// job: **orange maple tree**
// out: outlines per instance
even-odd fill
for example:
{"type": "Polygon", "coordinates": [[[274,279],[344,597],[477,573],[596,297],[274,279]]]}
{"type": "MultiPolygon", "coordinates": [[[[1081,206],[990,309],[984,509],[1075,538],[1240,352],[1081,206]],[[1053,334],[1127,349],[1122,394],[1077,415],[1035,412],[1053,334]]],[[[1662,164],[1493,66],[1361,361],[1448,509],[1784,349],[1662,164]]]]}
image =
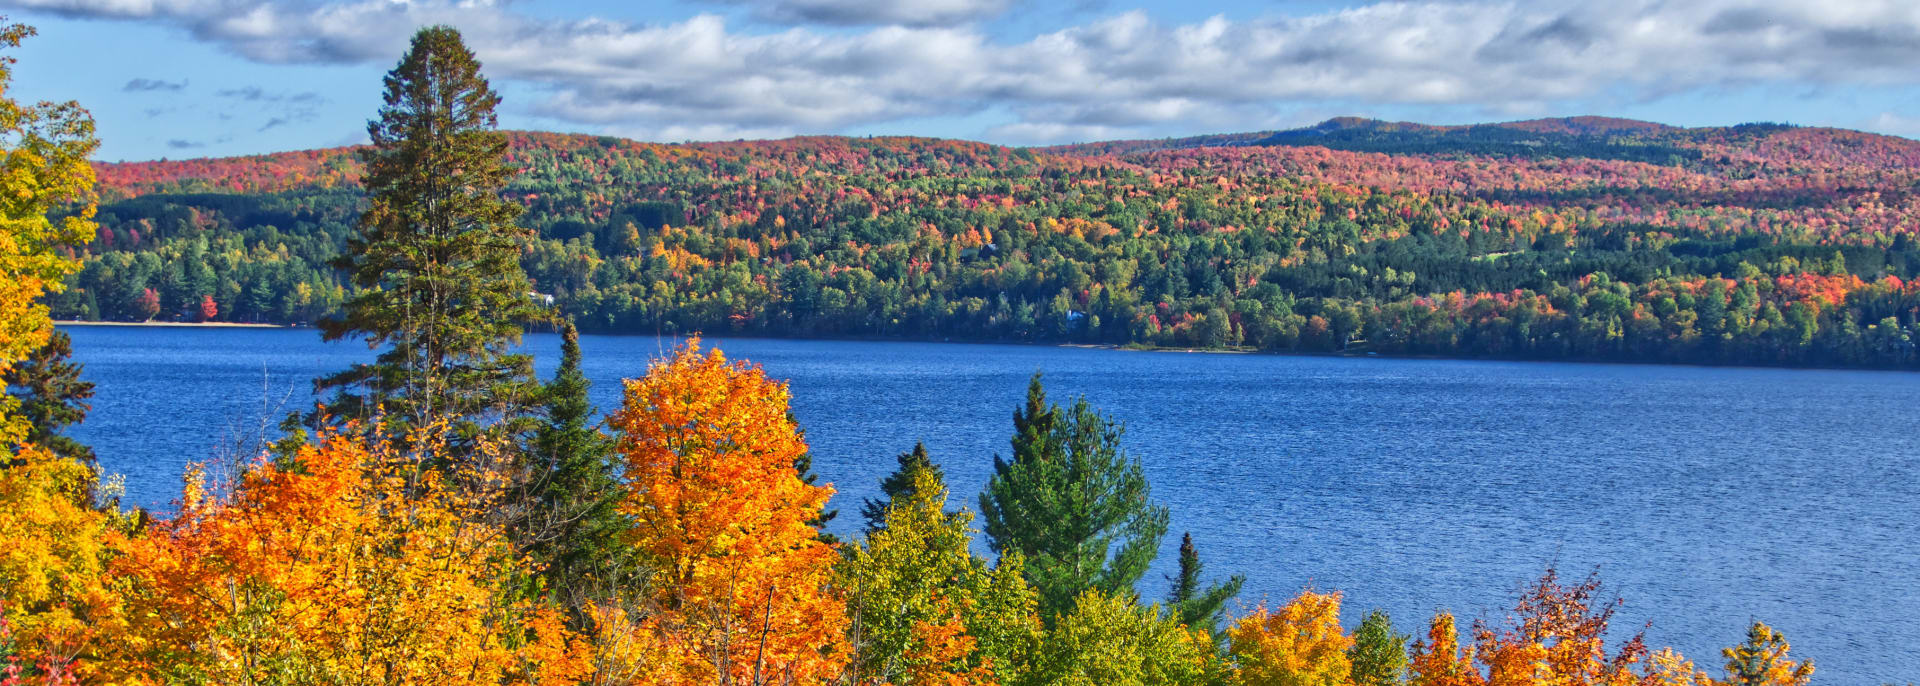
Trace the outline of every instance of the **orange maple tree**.
{"type": "Polygon", "coordinates": [[[1561,583],[1556,569],[1550,568],[1521,597],[1506,627],[1497,628],[1485,622],[1476,623],[1474,630],[1479,660],[1488,667],[1488,684],[1495,686],[1542,684],[1563,684],[1569,686],[1621,686],[1638,683],[1642,675],[1631,667],[1645,660],[1649,653],[1641,635],[1634,635],[1610,655],[1604,640],[1614,610],[1621,601],[1602,601],[1598,596],[1601,586],[1597,576],[1590,576],[1583,582],[1571,585],[1561,583]]]}
{"type": "Polygon", "coordinates": [[[1341,595],[1337,592],[1322,593],[1309,589],[1274,611],[1261,605],[1228,629],[1229,653],[1237,669],[1237,683],[1247,686],[1337,686],[1348,682],[1352,665],[1348,652],[1355,641],[1342,630],[1339,618],[1341,595]]]}
{"type": "Polygon", "coordinates": [[[611,417],[628,480],[621,510],[634,520],[633,544],[652,559],[656,570],[652,614],[643,623],[671,667],[657,683],[824,683],[840,675],[848,658],[844,602],[830,590],[831,565],[838,555],[811,524],[833,490],[804,483],[794,464],[808,450],[788,412],[789,390],[752,365],[729,362],[718,349],[702,352],[697,338],[656,364],[644,378],[627,382],[624,407],[611,417]]]}
{"type": "Polygon", "coordinates": [[[1440,612],[1431,621],[1427,637],[1412,648],[1408,665],[1409,681],[1415,686],[1480,686],[1485,683],[1474,664],[1474,652],[1470,645],[1462,655],[1455,618],[1450,612],[1440,612]]]}
{"type": "Polygon", "coordinates": [[[285,460],[263,458],[246,469],[226,496],[191,472],[176,516],[155,523],[145,535],[124,540],[113,571],[124,580],[131,629],[113,665],[134,682],[412,684],[569,683],[587,671],[584,646],[564,628],[556,611],[509,600],[505,588],[518,566],[500,529],[486,522],[488,474],[453,474],[425,466],[443,439],[429,430],[409,437],[410,451],[344,434],[325,436],[285,460]]]}

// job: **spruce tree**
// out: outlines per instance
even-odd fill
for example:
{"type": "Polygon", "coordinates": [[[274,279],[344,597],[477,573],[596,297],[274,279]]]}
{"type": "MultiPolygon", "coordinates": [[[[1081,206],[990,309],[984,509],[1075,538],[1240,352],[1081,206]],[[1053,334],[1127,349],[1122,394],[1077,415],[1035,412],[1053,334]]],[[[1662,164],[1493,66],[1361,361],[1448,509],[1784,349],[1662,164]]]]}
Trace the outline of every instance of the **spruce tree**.
{"type": "Polygon", "coordinates": [[[593,409],[588,396],[591,385],[581,369],[581,354],[576,327],[569,321],[562,328],[562,360],[553,378],[545,387],[545,421],[536,431],[528,451],[538,472],[526,480],[536,495],[527,499],[534,511],[528,517],[532,524],[520,530],[542,537],[526,547],[544,564],[549,587],[562,596],[587,587],[589,578],[616,582],[629,571],[628,547],[619,542],[619,532],[627,528],[618,510],[619,483],[608,437],[591,424],[593,409]]]}
{"type": "Polygon", "coordinates": [[[32,351],[28,357],[6,370],[3,377],[7,392],[18,400],[18,415],[27,421],[25,442],[90,466],[95,463],[95,455],[89,447],[62,433],[65,428],[82,422],[91,407],[86,401],[93,396],[94,384],[81,380],[82,366],[71,361],[71,339],[66,332],[55,330],[44,345],[32,351]]]}
{"type": "Polygon", "coordinates": [[[923,443],[917,442],[913,450],[897,455],[897,469],[883,480],[881,486],[884,497],[877,499],[866,499],[861,514],[866,519],[868,532],[877,531],[884,528],[888,509],[896,502],[901,502],[913,496],[917,473],[925,470],[944,485],[944,472],[938,465],[932,462],[923,443]]]}
{"type": "Polygon", "coordinates": [[[1351,662],[1350,681],[1355,686],[1391,686],[1403,683],[1408,661],[1408,644],[1412,637],[1394,632],[1390,618],[1384,611],[1376,609],[1367,614],[1353,635],[1354,645],[1347,651],[1351,662]]]}
{"type": "Polygon", "coordinates": [[[1168,520],[1167,508],[1151,503],[1149,486],[1140,463],[1121,450],[1122,427],[1093,409],[1083,397],[1066,410],[1047,403],[1039,374],[1030,381],[1026,405],[1014,414],[1013,459],[995,458],[995,470],[979,499],[989,541],[996,554],[1017,553],[1025,557],[1027,576],[1038,592],[1040,615],[1048,622],[1072,609],[1076,597],[1088,589],[1112,595],[1127,595],[1155,557],[1168,520]]]}
{"type": "Polygon", "coordinates": [[[500,99],[480,73],[480,65],[454,28],[438,26],[419,30],[399,65],[385,77],[384,106],[368,127],[372,144],[361,152],[369,206],[359,219],[360,232],[335,265],[347,272],[359,290],[345,305],[343,318],[320,322],[326,340],[363,336],[371,347],[387,346],[374,364],[361,364],[316,381],[316,389],[337,393],[326,412],[338,419],[366,418],[381,406],[393,432],[439,419],[451,422],[459,435],[471,435],[487,424],[526,418],[540,391],[528,356],[512,352],[525,322],[548,317],[534,302],[519,260],[519,245],[530,233],[514,223],[522,209],[499,194],[513,170],[504,162],[508,139],[498,131],[495,108],[500,99]]]}
{"type": "MultiPolygon", "coordinates": [[[[838,510],[826,507],[824,503],[817,516],[807,522],[808,526],[812,527],[819,531],[817,537],[820,541],[831,544],[839,543],[839,538],[826,530],[827,525],[838,516],[838,510]]],[[[810,450],[804,450],[794,460],[793,466],[802,483],[808,486],[816,486],[820,476],[813,471],[810,450]]],[[[805,429],[801,427],[790,406],[786,413],[788,421],[793,425],[803,447],[806,446],[805,429]]]]}
{"type": "Polygon", "coordinates": [[[1167,607],[1181,623],[1189,627],[1203,629],[1211,634],[1216,632],[1225,608],[1226,601],[1237,595],[1244,583],[1244,576],[1234,575],[1225,583],[1203,586],[1201,579],[1202,565],[1190,533],[1184,533],[1179,551],[1179,567],[1177,577],[1172,578],[1167,607]]]}

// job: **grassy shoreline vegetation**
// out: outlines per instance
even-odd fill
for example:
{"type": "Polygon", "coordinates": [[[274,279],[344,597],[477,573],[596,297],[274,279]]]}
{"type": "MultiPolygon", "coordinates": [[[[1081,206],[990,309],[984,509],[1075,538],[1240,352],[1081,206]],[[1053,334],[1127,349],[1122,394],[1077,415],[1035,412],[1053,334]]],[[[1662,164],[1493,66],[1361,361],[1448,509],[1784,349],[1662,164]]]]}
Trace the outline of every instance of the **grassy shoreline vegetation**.
{"type": "MultiPolygon", "coordinates": [[[[424,28],[385,82],[385,104],[335,185],[362,184],[364,203],[279,196],[288,217],[333,215],[350,234],[259,228],[259,237],[340,248],[330,268],[309,280],[296,268],[326,256],[223,232],[223,215],[176,205],[193,233],[178,234],[165,217],[134,239],[113,202],[140,202],[109,182],[101,224],[93,223],[92,123],[75,104],[23,107],[3,98],[8,197],[33,201],[0,204],[0,366],[9,387],[0,411],[0,679],[7,684],[1058,684],[1759,686],[1807,684],[1813,671],[1772,628],[1755,621],[1710,673],[1672,651],[1608,633],[1613,607],[1595,578],[1569,582],[1550,569],[1518,597],[1510,615],[1461,621],[1444,611],[1404,632],[1377,610],[1347,631],[1338,591],[1306,589],[1284,602],[1236,605],[1242,579],[1207,571],[1189,538],[1179,546],[1179,573],[1167,598],[1141,598],[1134,588],[1168,534],[1168,505],[1157,501],[1119,426],[1084,400],[1054,404],[1036,374],[975,511],[955,506],[938,461],[919,447],[902,454],[854,540],[833,540],[820,527],[840,513],[816,479],[784,385],[694,338],[625,383],[622,407],[603,422],[592,416],[574,320],[617,328],[623,317],[690,317],[680,325],[844,322],[861,291],[814,283],[812,321],[755,299],[756,265],[815,264],[777,278],[868,279],[832,258],[894,255],[927,285],[942,265],[984,263],[952,280],[1073,281],[1074,261],[1028,262],[1047,237],[1119,231],[1090,222],[1033,234],[1012,214],[976,240],[986,259],[936,225],[907,226],[929,253],[783,227],[783,214],[709,205],[718,226],[770,226],[752,240],[662,224],[613,235],[632,249],[615,257],[662,285],[613,310],[546,308],[520,266],[551,269],[524,217],[547,210],[540,198],[606,186],[570,185],[529,193],[511,167],[529,150],[495,129],[496,96],[456,30],[424,28]],[[284,424],[284,437],[228,480],[190,472],[172,514],[122,511],[102,485],[90,450],[60,433],[84,417],[90,390],[48,314],[105,292],[115,265],[158,263],[158,281],[132,290],[145,320],[177,304],[189,318],[244,317],[305,287],[325,337],[376,343],[379,357],[316,381],[326,401],[284,424]],[[512,347],[528,321],[558,324],[565,338],[558,372],[542,380],[512,347]],[[295,280],[225,287],[281,267],[295,280]],[[975,536],[985,536],[991,559],[971,553],[975,536]],[[720,277],[731,286],[679,290],[720,277]]],[[[1273,284],[1293,252],[1200,254],[1232,244],[1154,220],[1124,229],[1160,241],[1107,246],[1125,260],[1093,263],[1101,283],[1164,282],[1175,291],[1206,275],[1267,288],[1256,305],[1300,303],[1273,284]]],[[[1072,161],[1073,174],[1027,166],[1041,153],[896,141],[920,169],[956,164],[955,151],[1002,159],[1020,170],[992,203],[1010,209],[1029,182],[1100,190],[1043,196],[1095,204],[1206,207],[1208,191],[1185,185],[1106,196],[1107,161],[1072,161]]],[[[893,178],[882,195],[753,166],[760,146],[655,149],[717,172],[829,198],[803,226],[835,226],[824,218],[954,201],[893,178]]],[[[1428,215],[1428,200],[1398,190],[1381,198],[1349,186],[1300,182],[1251,195],[1384,233],[1383,216],[1483,219],[1476,210],[1428,215]]],[[[1209,283],[1147,318],[1141,342],[1203,329],[1243,336],[1261,320],[1174,310],[1225,297],[1209,283]]],[[[1720,286],[1777,308],[1782,283],[1859,284],[1840,260],[1720,286]]],[[[1627,316],[1638,291],[1595,276],[1564,294],[1627,316]]],[[[589,296],[594,225],[583,221],[553,259],[589,266],[561,303],[589,296]]],[[[1347,305],[1319,303],[1305,326],[1356,342],[1347,305]]],[[[1191,216],[1218,234],[1281,241],[1279,232],[1191,216]]],[[[1103,284],[1107,309],[1084,314],[1086,331],[1135,296],[1103,284]]],[[[789,142],[793,164],[850,142],[789,142]]],[[[693,174],[660,187],[707,194],[716,177],[693,174]]],[[[1634,146],[1633,155],[1693,160],[1685,150],[1634,146]]],[[[1860,289],[1898,300],[1888,275],[1860,289]]],[[[1772,347],[1765,331],[1726,345],[1772,347]]],[[[1785,307],[1823,321],[1811,301],[1794,300],[1785,307]]],[[[1422,278],[1382,269],[1386,282],[1405,286],[1422,278]]],[[[1353,244],[1331,241],[1308,250],[1346,254],[1353,244]]],[[[15,46],[31,29],[10,26],[4,42],[15,46]]],[[[885,221],[844,230],[895,231],[885,221]]],[[[1141,168],[1125,184],[1162,174],[1141,168]]]]}

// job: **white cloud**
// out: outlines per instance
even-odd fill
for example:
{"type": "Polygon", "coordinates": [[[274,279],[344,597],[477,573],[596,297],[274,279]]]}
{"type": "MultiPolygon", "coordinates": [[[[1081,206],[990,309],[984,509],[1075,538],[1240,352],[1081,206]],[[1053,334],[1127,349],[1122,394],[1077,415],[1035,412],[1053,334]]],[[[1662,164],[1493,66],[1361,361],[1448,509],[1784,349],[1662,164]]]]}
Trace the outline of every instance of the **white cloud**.
{"type": "Polygon", "coordinates": [[[799,21],[877,25],[855,30],[796,27],[768,33],[741,32],[712,14],[663,24],[544,20],[516,14],[512,5],[481,2],[360,0],[283,4],[252,0],[5,0],[9,4],[72,15],[166,23],[249,59],[269,63],[391,63],[414,27],[435,22],[459,26],[495,77],[529,84],[545,98],[530,108],[541,116],[656,138],[828,132],[931,116],[968,116],[991,110],[1010,121],[990,133],[1025,142],[1159,134],[1171,130],[1254,128],[1305,109],[1407,105],[1466,106],[1489,112],[1540,112],[1561,104],[1652,100],[1679,92],[1753,84],[1907,85],[1920,80],[1920,4],[1905,0],[1692,0],[1387,2],[1309,15],[1168,25],[1135,11],[1014,42],[997,40],[967,22],[1004,10],[1006,0],[734,0],[799,21]]]}
{"type": "Polygon", "coordinates": [[[1889,112],[1882,112],[1861,125],[1864,130],[1912,138],[1920,138],[1920,116],[1910,116],[1889,112]]]}
{"type": "Polygon", "coordinates": [[[1008,9],[1011,0],[708,0],[719,3],[750,6],[758,17],[768,21],[790,24],[822,24],[846,26],[896,25],[917,27],[956,26],[998,16],[1008,9]]]}

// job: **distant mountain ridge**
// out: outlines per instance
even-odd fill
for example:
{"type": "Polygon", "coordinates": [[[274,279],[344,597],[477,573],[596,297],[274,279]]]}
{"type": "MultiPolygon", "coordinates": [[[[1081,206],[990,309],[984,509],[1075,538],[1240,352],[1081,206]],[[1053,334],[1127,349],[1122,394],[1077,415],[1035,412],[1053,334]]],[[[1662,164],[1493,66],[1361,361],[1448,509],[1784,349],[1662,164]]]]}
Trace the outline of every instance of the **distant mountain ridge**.
{"type": "Polygon", "coordinates": [[[1118,140],[1042,147],[1043,151],[1056,154],[1120,156],[1152,151],[1220,147],[1278,146],[1316,146],[1339,150],[1393,154],[1457,154],[1536,158],[1573,158],[1612,159],[1674,165],[1698,162],[1718,148],[1753,146],[1777,135],[1801,139],[1798,148],[1823,138],[1836,145],[1859,148],[1863,141],[1882,147],[1907,148],[1900,161],[1920,160],[1920,142],[1895,136],[1843,129],[1799,126],[1775,123],[1754,123],[1726,126],[1685,128],[1655,122],[1599,116],[1580,116],[1460,125],[1436,125],[1342,116],[1310,126],[1292,129],[1161,139],[1118,140]]]}
{"type": "MultiPolygon", "coordinates": [[[[1022,148],[1048,154],[1077,155],[1123,155],[1161,150],[1261,146],[1317,146],[1340,150],[1397,154],[1508,154],[1530,157],[1592,157],[1596,159],[1622,159],[1578,147],[1613,141],[1623,147],[1671,149],[1731,141],[1753,141],[1781,133],[1855,141],[1875,140],[1920,151],[1920,142],[1896,136],[1846,129],[1763,123],[1688,128],[1648,121],[1592,115],[1456,125],[1440,125],[1346,116],[1295,129],[1213,134],[1161,139],[1126,139],[1022,148]]],[[[165,167],[200,176],[212,176],[214,160],[242,160],[307,167],[324,164],[354,149],[350,146],[213,158],[97,163],[96,168],[109,171],[110,185],[136,181],[142,168],[165,167]]],[[[774,144],[782,141],[885,140],[947,140],[907,136],[849,137],[825,135],[759,140],[657,144],[599,135],[513,130],[517,145],[561,144],[565,141],[594,141],[607,145],[712,149],[774,144]]],[[[955,141],[993,147],[1014,147],[951,139],[955,141]]],[[[1682,157],[1697,158],[1699,153],[1685,152],[1682,157]]]]}

